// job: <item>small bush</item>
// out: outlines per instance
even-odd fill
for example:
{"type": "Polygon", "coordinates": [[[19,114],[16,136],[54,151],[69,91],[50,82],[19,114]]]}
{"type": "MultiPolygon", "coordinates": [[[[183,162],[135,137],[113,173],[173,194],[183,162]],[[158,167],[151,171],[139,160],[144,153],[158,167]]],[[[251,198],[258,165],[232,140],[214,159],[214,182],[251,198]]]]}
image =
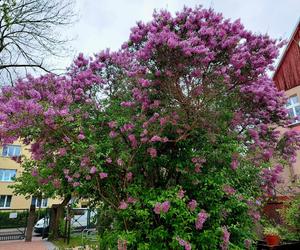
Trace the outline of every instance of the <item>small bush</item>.
{"type": "MultiPolygon", "coordinates": [[[[29,212],[28,210],[21,210],[23,211],[17,210],[6,210],[4,211],[0,211],[0,219],[1,225],[0,223],[0,228],[9,228],[22,227],[26,227],[28,218],[29,212]],[[17,213],[17,218],[9,218],[9,217],[11,213],[17,213]]],[[[40,219],[46,216],[47,212],[47,210],[45,209],[38,209],[40,210],[36,210],[35,222],[36,222],[40,219]]]]}
{"type": "Polygon", "coordinates": [[[285,239],[298,240],[300,239],[300,196],[298,196],[293,199],[289,201],[286,202],[284,208],[279,211],[284,221],[284,225],[281,228],[282,233],[285,239]]]}
{"type": "Polygon", "coordinates": [[[23,212],[10,210],[8,211],[1,211],[0,214],[1,228],[9,228],[22,227],[26,227],[27,223],[28,213],[28,211],[21,211],[23,212]],[[17,218],[9,218],[9,217],[11,213],[17,213],[17,218]]]}

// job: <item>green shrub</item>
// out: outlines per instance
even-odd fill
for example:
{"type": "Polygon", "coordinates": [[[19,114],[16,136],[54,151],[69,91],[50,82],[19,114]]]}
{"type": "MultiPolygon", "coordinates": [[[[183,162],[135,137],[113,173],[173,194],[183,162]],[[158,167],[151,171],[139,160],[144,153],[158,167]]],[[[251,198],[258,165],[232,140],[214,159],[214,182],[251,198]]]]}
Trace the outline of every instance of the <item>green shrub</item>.
{"type": "Polygon", "coordinates": [[[22,212],[15,210],[10,210],[8,211],[1,211],[0,214],[0,228],[9,228],[22,227],[26,227],[27,223],[28,213],[28,211],[22,211],[22,212]],[[9,217],[11,213],[17,213],[17,218],[9,218],[9,217]]]}
{"type": "Polygon", "coordinates": [[[284,221],[284,225],[282,225],[280,229],[283,236],[283,238],[291,240],[299,240],[300,238],[300,196],[298,195],[293,199],[285,203],[284,208],[279,211],[284,221]]]}
{"type": "MultiPolygon", "coordinates": [[[[22,227],[26,227],[27,223],[28,216],[29,214],[29,210],[3,210],[5,211],[0,211],[0,228],[9,228],[22,227]],[[9,218],[9,215],[12,213],[17,213],[17,218],[9,218]]],[[[40,219],[45,217],[48,212],[46,209],[38,209],[37,211],[36,209],[35,223],[40,219]]]]}

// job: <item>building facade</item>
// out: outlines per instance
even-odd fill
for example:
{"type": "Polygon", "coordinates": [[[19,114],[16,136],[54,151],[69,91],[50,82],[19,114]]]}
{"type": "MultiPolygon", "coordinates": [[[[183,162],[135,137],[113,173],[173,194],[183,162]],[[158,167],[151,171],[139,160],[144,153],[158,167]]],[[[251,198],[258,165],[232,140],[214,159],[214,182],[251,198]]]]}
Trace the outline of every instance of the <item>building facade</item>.
{"type": "MultiPolygon", "coordinates": [[[[275,72],[274,71],[273,79],[278,89],[284,91],[288,99],[286,106],[288,110],[290,118],[292,118],[293,121],[287,129],[297,130],[300,131],[300,19],[291,37],[279,62],[275,72]]],[[[299,190],[295,187],[293,187],[293,184],[300,180],[300,153],[298,153],[296,163],[289,168],[284,170],[283,176],[284,182],[285,187],[291,186],[291,191],[299,190]]],[[[289,195],[286,193],[282,195],[289,195]]]]}
{"type": "Polygon", "coordinates": [[[43,208],[50,207],[54,204],[62,202],[58,199],[38,199],[35,197],[31,197],[27,199],[23,196],[17,196],[13,194],[13,189],[8,187],[14,183],[14,178],[18,176],[22,173],[22,168],[19,163],[11,158],[18,157],[22,155],[29,156],[29,151],[21,143],[15,142],[14,144],[6,145],[0,148],[0,210],[9,209],[24,209],[29,208],[32,203],[38,208],[43,208]]]}

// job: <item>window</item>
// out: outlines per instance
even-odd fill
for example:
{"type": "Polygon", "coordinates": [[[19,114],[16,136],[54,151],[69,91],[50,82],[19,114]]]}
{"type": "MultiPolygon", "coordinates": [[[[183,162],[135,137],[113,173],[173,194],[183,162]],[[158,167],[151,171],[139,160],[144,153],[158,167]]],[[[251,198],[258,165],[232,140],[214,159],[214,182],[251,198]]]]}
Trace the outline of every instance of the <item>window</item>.
{"type": "Polygon", "coordinates": [[[11,202],[12,196],[10,195],[0,195],[0,208],[10,208],[11,204],[11,202]]]}
{"type": "Polygon", "coordinates": [[[36,208],[46,208],[48,205],[48,199],[46,198],[47,199],[42,199],[34,197],[32,197],[31,205],[35,205],[36,208]]]}
{"type": "Polygon", "coordinates": [[[16,170],[14,169],[0,169],[0,181],[10,182],[11,181],[15,181],[12,179],[16,177],[16,170]]]}
{"type": "Polygon", "coordinates": [[[286,107],[288,111],[290,118],[294,119],[294,122],[298,122],[300,117],[300,105],[299,100],[297,95],[295,95],[290,97],[289,97],[287,102],[286,107]]]}
{"type": "Polygon", "coordinates": [[[3,146],[2,155],[4,157],[16,157],[20,156],[21,152],[21,146],[19,145],[5,145],[3,146]]]}

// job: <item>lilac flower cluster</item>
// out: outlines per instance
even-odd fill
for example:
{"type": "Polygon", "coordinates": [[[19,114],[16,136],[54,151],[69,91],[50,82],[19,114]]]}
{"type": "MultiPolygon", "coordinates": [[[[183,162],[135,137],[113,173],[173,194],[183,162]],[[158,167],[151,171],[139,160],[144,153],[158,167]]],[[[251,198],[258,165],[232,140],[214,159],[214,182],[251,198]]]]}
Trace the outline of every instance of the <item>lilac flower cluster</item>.
{"type": "Polygon", "coordinates": [[[262,179],[262,183],[261,185],[264,190],[265,190],[266,194],[271,195],[271,196],[275,195],[275,189],[276,185],[282,182],[282,178],[281,174],[283,171],[283,166],[279,164],[278,164],[271,168],[267,168],[262,170],[261,175],[262,179]]]}
{"type": "Polygon", "coordinates": [[[154,207],[154,211],[156,214],[167,213],[169,211],[170,207],[170,203],[169,201],[165,201],[162,203],[156,203],[154,207]]]}
{"type": "Polygon", "coordinates": [[[195,169],[194,171],[197,173],[199,173],[201,171],[202,165],[202,164],[206,162],[206,160],[202,158],[198,157],[194,157],[193,159],[192,157],[192,162],[194,163],[195,169]]]}
{"type": "Polygon", "coordinates": [[[176,238],[180,246],[183,246],[185,250],[191,250],[192,248],[190,243],[178,237],[176,238]]]}
{"type": "Polygon", "coordinates": [[[230,196],[235,194],[236,192],[236,190],[232,187],[229,185],[224,185],[223,187],[223,191],[228,195],[230,196]]]}
{"type": "Polygon", "coordinates": [[[222,227],[222,235],[221,239],[222,241],[220,246],[222,250],[227,250],[229,245],[230,233],[228,230],[226,226],[222,227]]]}
{"type": "Polygon", "coordinates": [[[209,216],[206,212],[207,211],[202,210],[199,214],[198,212],[197,218],[195,224],[195,226],[197,230],[201,230],[203,227],[203,225],[209,216]]]}
{"type": "Polygon", "coordinates": [[[190,201],[189,201],[188,205],[187,205],[190,211],[194,211],[196,209],[197,205],[197,201],[193,199],[190,201]]]}

